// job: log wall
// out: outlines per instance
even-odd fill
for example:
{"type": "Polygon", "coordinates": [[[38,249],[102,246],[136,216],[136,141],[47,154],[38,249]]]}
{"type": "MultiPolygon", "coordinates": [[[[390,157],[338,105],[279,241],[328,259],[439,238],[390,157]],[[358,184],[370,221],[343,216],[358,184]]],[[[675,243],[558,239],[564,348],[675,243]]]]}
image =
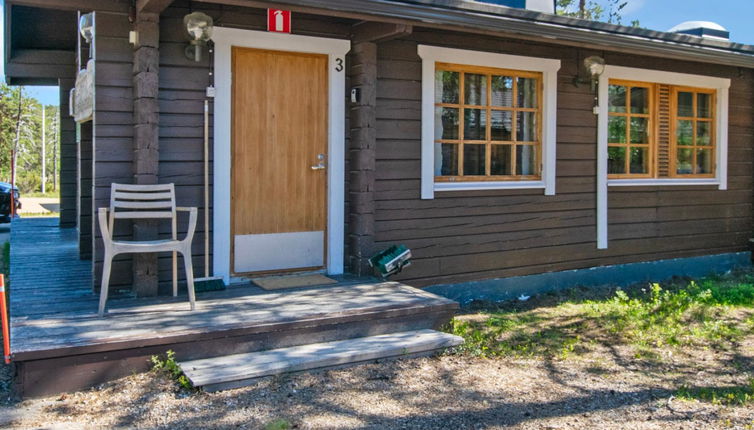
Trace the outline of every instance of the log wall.
{"type": "Polygon", "coordinates": [[[416,286],[513,276],[624,263],[746,250],[752,227],[752,149],[754,90],[752,71],[729,67],[667,60],[449,32],[415,29],[413,36],[381,44],[378,51],[377,158],[375,194],[375,247],[380,250],[394,243],[403,243],[413,250],[414,264],[397,278],[416,286]],[[557,196],[544,196],[541,190],[515,190],[464,192],[436,192],[434,200],[420,200],[421,62],[417,54],[417,44],[424,44],[558,59],[562,61],[558,84],[557,153],[557,196]],[[601,55],[611,64],[726,77],[732,79],[729,131],[729,191],[720,191],[715,187],[634,187],[609,188],[609,250],[596,250],[596,116],[592,113],[593,99],[589,85],[573,86],[580,60],[590,55],[601,55]]]}

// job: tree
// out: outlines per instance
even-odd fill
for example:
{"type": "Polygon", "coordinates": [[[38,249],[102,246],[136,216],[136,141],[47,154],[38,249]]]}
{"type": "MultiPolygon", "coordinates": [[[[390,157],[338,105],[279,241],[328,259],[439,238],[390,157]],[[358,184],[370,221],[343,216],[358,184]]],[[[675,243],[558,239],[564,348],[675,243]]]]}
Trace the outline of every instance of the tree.
{"type": "MultiPolygon", "coordinates": [[[[42,105],[35,99],[27,96],[24,87],[10,87],[0,83],[0,181],[11,182],[15,179],[15,183],[23,193],[39,191],[41,183],[41,140],[42,130],[41,115],[42,105]]],[[[53,163],[52,169],[46,173],[48,183],[53,182],[55,190],[57,186],[56,182],[59,166],[59,110],[57,106],[45,106],[48,119],[46,123],[47,148],[51,150],[49,155],[53,163]]]]}
{"type": "MultiPolygon", "coordinates": [[[[629,0],[557,0],[556,7],[556,13],[560,15],[574,17],[596,21],[605,21],[609,23],[621,24],[622,16],[622,12],[629,2],[629,0]]],[[[632,26],[638,26],[638,21],[632,21],[632,26]]]]}

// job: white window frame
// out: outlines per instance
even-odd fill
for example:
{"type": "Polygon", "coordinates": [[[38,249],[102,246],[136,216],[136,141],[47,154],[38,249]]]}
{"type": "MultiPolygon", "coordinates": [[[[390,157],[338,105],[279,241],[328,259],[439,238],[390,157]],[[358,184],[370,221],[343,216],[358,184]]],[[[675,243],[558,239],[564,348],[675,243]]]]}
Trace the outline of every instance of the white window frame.
{"type": "Polygon", "coordinates": [[[728,112],[730,79],[699,75],[607,65],[599,80],[598,106],[598,154],[597,177],[597,249],[608,249],[608,187],[645,186],[693,186],[706,185],[717,186],[719,190],[727,190],[728,128],[728,112]],[[712,178],[656,178],[608,179],[607,165],[608,159],[608,86],[611,79],[623,80],[688,87],[695,87],[715,90],[717,103],[716,110],[716,176],[712,178]]]}
{"type": "Polygon", "coordinates": [[[520,56],[440,47],[424,45],[418,45],[418,54],[422,60],[422,128],[421,173],[421,199],[434,199],[434,192],[451,191],[517,189],[544,189],[544,195],[555,195],[556,172],[557,73],[561,66],[560,60],[520,56]],[[450,63],[462,65],[509,69],[543,73],[543,91],[541,135],[542,161],[541,180],[505,181],[451,182],[435,182],[434,166],[435,124],[435,66],[437,62],[450,63]]]}

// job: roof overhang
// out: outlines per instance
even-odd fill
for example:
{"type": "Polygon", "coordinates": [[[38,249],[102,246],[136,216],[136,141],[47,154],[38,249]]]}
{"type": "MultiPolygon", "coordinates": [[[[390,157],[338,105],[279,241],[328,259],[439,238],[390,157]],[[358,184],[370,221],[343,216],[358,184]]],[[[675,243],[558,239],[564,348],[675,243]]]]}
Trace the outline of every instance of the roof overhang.
{"type": "Polygon", "coordinates": [[[694,36],[656,31],[577,19],[462,0],[417,0],[409,1],[387,0],[280,0],[273,2],[250,0],[198,0],[203,2],[253,7],[283,7],[298,11],[319,14],[325,11],[332,15],[358,19],[382,20],[451,30],[498,35],[599,49],[627,52],[645,55],[742,67],[754,68],[754,46],[701,38],[694,36]]]}

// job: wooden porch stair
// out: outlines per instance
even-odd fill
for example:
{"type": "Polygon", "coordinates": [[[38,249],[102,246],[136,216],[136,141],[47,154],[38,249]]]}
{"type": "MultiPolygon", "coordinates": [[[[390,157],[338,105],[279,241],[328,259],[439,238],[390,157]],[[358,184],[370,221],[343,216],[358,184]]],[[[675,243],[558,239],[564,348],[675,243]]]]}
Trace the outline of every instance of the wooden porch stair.
{"type": "Polygon", "coordinates": [[[462,344],[464,339],[457,336],[428,329],[418,330],[303,345],[277,349],[189,361],[179,363],[184,373],[195,387],[201,387],[206,391],[217,391],[242,387],[253,383],[258,378],[292,372],[355,364],[373,360],[403,357],[426,353],[462,344]]]}

